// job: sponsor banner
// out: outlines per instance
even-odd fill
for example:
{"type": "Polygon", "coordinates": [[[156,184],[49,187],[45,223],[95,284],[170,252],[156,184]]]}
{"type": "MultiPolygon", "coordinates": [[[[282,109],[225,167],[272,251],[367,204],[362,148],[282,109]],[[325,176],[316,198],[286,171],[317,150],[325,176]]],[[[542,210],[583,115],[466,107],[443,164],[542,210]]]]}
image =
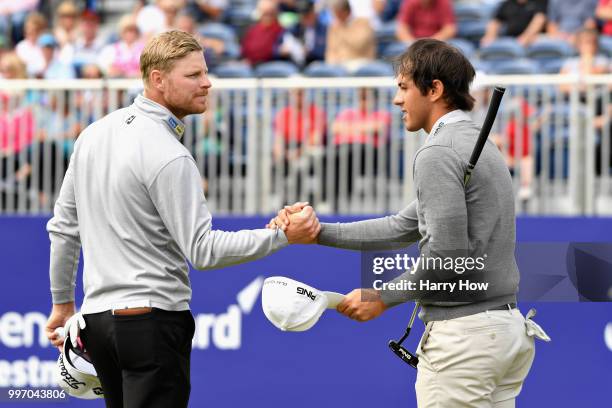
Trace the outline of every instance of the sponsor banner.
{"type": "MultiPolygon", "coordinates": [[[[192,309],[196,322],[192,356],[192,394],[190,407],[309,407],[313,405],[365,407],[383,405],[387,407],[416,407],[414,384],[416,372],[398,359],[387,347],[387,341],[401,337],[410,316],[412,305],[399,305],[372,322],[358,323],[347,319],[332,310],[326,311],[315,326],[304,332],[282,332],[272,325],[262,313],[260,292],[265,276],[286,276],[320,289],[345,293],[361,285],[362,258],[361,253],[317,246],[293,246],[259,261],[214,271],[192,271],[190,276],[193,289],[192,309]]],[[[53,390],[53,371],[59,352],[50,346],[44,335],[44,327],[50,307],[48,271],[49,246],[43,218],[0,218],[0,367],[0,388],[7,397],[10,390],[53,390]]],[[[535,319],[553,339],[550,343],[537,342],[535,362],[517,402],[519,406],[591,407],[606,406],[610,402],[609,374],[612,363],[612,303],[572,301],[521,302],[523,314],[532,306],[539,310],[535,319]]],[[[603,247],[592,244],[577,249],[608,262],[602,251],[612,229],[612,219],[518,219],[517,237],[523,242],[557,242],[568,248],[570,242],[602,243],[603,247]]],[[[18,407],[103,407],[102,401],[69,400],[20,400],[18,407]]],[[[215,218],[215,228],[230,230],[260,227],[268,221],[264,218],[215,218]]],[[[424,326],[416,321],[412,334],[404,345],[414,352],[424,326]]],[[[582,288],[580,277],[575,284],[568,272],[566,280],[569,286],[582,288]]],[[[78,302],[82,299],[81,276],[76,291],[78,302]]],[[[554,275],[557,271],[549,271],[543,260],[541,273],[554,275]]],[[[12,406],[14,402],[3,396],[0,405],[12,406]]],[[[587,285],[585,299],[597,288],[587,285]]],[[[37,395],[55,395],[46,391],[37,395]]]]}

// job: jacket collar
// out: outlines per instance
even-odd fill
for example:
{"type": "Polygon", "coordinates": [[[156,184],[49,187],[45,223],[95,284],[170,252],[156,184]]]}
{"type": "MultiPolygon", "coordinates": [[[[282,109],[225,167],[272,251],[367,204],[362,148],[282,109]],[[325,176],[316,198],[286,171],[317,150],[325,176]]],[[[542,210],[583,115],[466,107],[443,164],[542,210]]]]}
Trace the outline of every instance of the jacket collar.
{"type": "Polygon", "coordinates": [[[165,107],[147,98],[142,94],[139,94],[134,101],[133,105],[140,111],[147,116],[156,120],[164,122],[177,138],[177,139],[181,139],[185,132],[185,124],[173,114],[165,107]]]}
{"type": "Polygon", "coordinates": [[[458,109],[447,113],[439,118],[434,124],[430,133],[427,138],[428,141],[435,136],[441,128],[448,124],[464,121],[471,121],[470,116],[464,111],[458,109]]]}

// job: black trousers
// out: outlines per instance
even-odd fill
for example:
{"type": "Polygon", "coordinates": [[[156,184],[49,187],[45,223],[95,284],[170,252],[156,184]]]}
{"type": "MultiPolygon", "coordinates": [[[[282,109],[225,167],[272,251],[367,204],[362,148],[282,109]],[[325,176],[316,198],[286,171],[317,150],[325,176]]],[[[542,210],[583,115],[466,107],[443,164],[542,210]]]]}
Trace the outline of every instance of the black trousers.
{"type": "Polygon", "coordinates": [[[172,312],[154,308],[150,313],[130,316],[111,315],[111,311],[84,315],[86,327],[82,332],[81,337],[94,365],[104,391],[106,407],[113,408],[187,407],[190,393],[190,359],[192,340],[195,329],[195,323],[190,311],[172,312]]]}

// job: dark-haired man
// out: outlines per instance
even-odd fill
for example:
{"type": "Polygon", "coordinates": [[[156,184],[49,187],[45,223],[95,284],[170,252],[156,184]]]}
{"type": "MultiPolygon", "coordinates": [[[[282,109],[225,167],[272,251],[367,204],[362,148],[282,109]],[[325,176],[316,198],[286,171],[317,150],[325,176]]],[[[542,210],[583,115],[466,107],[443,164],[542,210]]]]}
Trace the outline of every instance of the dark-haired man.
{"type": "MultiPolygon", "coordinates": [[[[468,90],[475,74],[472,65],[460,52],[443,42],[431,39],[416,40],[399,59],[397,66],[397,92],[393,103],[401,108],[406,129],[413,132],[422,129],[429,134],[424,145],[416,153],[413,165],[417,199],[396,215],[352,223],[323,224],[317,242],[322,245],[358,250],[378,250],[405,247],[419,240],[420,258],[427,260],[395,280],[410,290],[384,291],[357,289],[349,293],[337,309],[343,314],[358,321],[366,321],[377,317],[389,307],[412,300],[420,301],[422,308],[419,316],[427,325],[417,351],[419,359],[416,392],[419,407],[512,407],[534,358],[534,341],[526,332],[525,319],[515,307],[519,276],[514,256],[515,234],[514,202],[511,178],[502,156],[493,143],[487,142],[469,183],[464,186],[464,174],[480,129],[467,114],[475,103],[468,90]],[[453,283],[459,278],[489,283],[489,289],[481,293],[424,289],[420,282],[453,283]],[[482,268],[459,269],[468,258],[485,260],[482,268]],[[440,267],[435,260],[453,260],[450,267],[440,267]]],[[[292,230],[292,213],[302,208],[298,203],[280,212],[270,225],[292,230]]]]}

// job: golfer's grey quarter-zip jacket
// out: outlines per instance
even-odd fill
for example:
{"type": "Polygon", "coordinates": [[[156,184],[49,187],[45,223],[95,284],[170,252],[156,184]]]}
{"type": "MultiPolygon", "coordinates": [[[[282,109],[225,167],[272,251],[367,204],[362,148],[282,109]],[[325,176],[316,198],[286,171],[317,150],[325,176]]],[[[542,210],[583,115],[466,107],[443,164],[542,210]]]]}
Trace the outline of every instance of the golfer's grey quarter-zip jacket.
{"type": "Polygon", "coordinates": [[[184,130],[184,124],[164,107],[140,95],[131,106],[116,111],[88,126],[78,139],[54,209],[54,215],[47,225],[51,242],[50,271],[52,299],[54,304],[73,301],[79,254],[82,245],[84,260],[83,280],[85,296],[81,309],[82,313],[95,313],[115,308],[149,306],[169,310],[188,310],[191,297],[188,261],[197,269],[219,268],[261,258],[287,245],[287,239],[281,230],[262,229],[233,232],[213,230],[212,219],[202,188],[202,180],[195,162],[189,151],[179,142],[184,130]]]}

